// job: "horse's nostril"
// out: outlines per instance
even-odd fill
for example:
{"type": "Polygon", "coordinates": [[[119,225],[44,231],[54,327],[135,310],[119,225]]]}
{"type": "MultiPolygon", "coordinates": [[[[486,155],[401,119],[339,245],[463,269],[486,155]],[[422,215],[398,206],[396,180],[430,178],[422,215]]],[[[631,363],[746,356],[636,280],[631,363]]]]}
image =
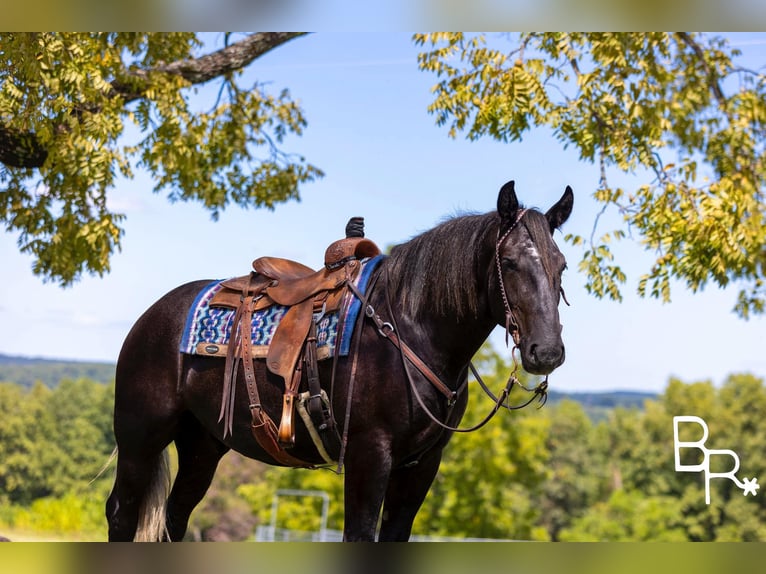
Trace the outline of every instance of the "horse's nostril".
{"type": "Polygon", "coordinates": [[[543,368],[550,367],[551,369],[556,367],[563,363],[565,355],[565,350],[563,345],[549,345],[534,343],[530,343],[527,349],[527,357],[531,362],[530,367],[533,363],[535,368],[543,368]]]}

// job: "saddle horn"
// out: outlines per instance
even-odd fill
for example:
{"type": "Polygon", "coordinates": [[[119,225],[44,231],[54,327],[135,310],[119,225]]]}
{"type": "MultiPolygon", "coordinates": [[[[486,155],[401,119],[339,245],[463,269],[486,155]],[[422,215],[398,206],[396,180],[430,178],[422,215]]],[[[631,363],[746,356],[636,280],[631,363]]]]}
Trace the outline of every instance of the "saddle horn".
{"type": "Polygon", "coordinates": [[[364,217],[351,217],[348,222],[345,229],[345,234],[346,238],[352,238],[357,237],[362,238],[365,236],[364,231],[364,217]]]}
{"type": "Polygon", "coordinates": [[[346,237],[331,244],[327,249],[325,253],[325,266],[329,271],[343,266],[350,258],[361,259],[375,256],[380,254],[380,250],[374,242],[364,238],[364,217],[351,217],[348,222],[345,229],[346,237]]]}

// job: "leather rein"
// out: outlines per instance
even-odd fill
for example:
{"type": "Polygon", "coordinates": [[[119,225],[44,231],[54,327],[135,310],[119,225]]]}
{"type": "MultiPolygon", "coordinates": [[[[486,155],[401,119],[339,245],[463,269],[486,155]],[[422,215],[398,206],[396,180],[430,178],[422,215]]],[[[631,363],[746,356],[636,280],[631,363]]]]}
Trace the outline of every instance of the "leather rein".
{"type": "Polygon", "coordinates": [[[469,362],[468,367],[484,391],[495,404],[483,420],[469,428],[457,428],[440,421],[427,406],[416,386],[409,365],[414,366],[447,400],[448,409],[452,408],[468,383],[467,375],[459,387],[454,391],[440,379],[416,353],[401,339],[392,308],[390,297],[388,267],[383,268],[386,276],[384,289],[387,309],[391,322],[384,321],[353,284],[349,282],[349,287],[360,300],[364,302],[364,313],[375,325],[380,336],[389,341],[400,351],[400,355],[409,385],[418,403],[431,420],[446,430],[465,433],[477,430],[486,425],[500,409],[517,410],[525,407],[538,398],[541,408],[547,400],[548,377],[531,390],[520,383],[516,375],[519,367],[515,354],[520,341],[519,326],[508,299],[502,276],[500,249],[512,231],[519,223],[527,210],[523,209],[501,237],[499,229],[495,247],[495,260],[505,313],[506,343],[507,345],[509,333],[515,343],[512,352],[513,368],[504,387],[499,396],[495,396],[484,382],[473,363],[469,362]],[[508,398],[515,384],[532,395],[526,402],[516,405],[508,404],[508,398]]]}

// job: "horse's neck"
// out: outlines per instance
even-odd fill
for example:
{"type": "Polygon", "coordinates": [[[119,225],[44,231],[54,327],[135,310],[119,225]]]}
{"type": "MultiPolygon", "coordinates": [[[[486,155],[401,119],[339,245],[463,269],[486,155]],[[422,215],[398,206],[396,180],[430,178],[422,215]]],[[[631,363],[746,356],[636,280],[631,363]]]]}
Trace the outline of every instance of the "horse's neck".
{"type": "Polygon", "coordinates": [[[458,322],[452,317],[446,317],[434,317],[429,320],[425,321],[425,328],[431,334],[430,338],[440,361],[444,363],[443,367],[455,369],[462,371],[489,336],[495,326],[490,318],[464,318],[458,322]]]}
{"type": "MultiPolygon", "coordinates": [[[[493,233],[489,232],[482,238],[483,243],[473,254],[473,269],[481,274],[483,270],[488,270],[485,275],[476,277],[476,289],[471,288],[462,293],[463,302],[447,296],[440,297],[438,305],[420,298],[418,309],[413,309],[411,304],[404,304],[400,293],[424,287],[423,285],[403,283],[388,278],[389,271],[397,272],[396,266],[384,267],[379,283],[380,287],[375,308],[383,309],[394,318],[393,322],[403,340],[417,352],[421,353],[421,358],[434,369],[451,377],[458,378],[496,325],[489,302],[491,296],[490,287],[493,276],[491,272],[494,255],[493,233]],[[390,284],[397,285],[400,294],[391,289],[390,284]]],[[[462,282],[433,273],[425,276],[425,280],[446,281],[448,285],[460,286],[462,282]]],[[[425,285],[425,293],[440,293],[440,289],[430,289],[425,285]]],[[[445,263],[443,268],[447,273],[451,266],[445,263]]],[[[422,274],[417,280],[424,279],[422,274]]]]}
{"type": "Polygon", "coordinates": [[[457,314],[438,314],[424,310],[415,317],[411,317],[395,302],[391,302],[390,312],[385,301],[380,301],[377,308],[386,309],[384,315],[393,315],[398,334],[405,343],[412,348],[431,369],[445,376],[445,383],[452,386],[459,384],[459,379],[472,358],[491,333],[495,325],[488,311],[476,317],[472,316],[459,318],[457,314]]]}

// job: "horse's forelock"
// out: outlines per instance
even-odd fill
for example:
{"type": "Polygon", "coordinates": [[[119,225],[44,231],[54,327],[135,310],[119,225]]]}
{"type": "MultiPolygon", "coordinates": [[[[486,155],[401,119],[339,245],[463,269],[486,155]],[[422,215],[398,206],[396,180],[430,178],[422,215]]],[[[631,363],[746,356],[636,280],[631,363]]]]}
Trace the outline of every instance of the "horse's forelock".
{"type": "Polygon", "coordinates": [[[549,225],[545,216],[540,212],[530,209],[523,219],[523,223],[540,256],[542,265],[550,285],[554,285],[554,280],[558,275],[559,271],[556,267],[554,256],[557,250],[552,238],[549,225]]]}

